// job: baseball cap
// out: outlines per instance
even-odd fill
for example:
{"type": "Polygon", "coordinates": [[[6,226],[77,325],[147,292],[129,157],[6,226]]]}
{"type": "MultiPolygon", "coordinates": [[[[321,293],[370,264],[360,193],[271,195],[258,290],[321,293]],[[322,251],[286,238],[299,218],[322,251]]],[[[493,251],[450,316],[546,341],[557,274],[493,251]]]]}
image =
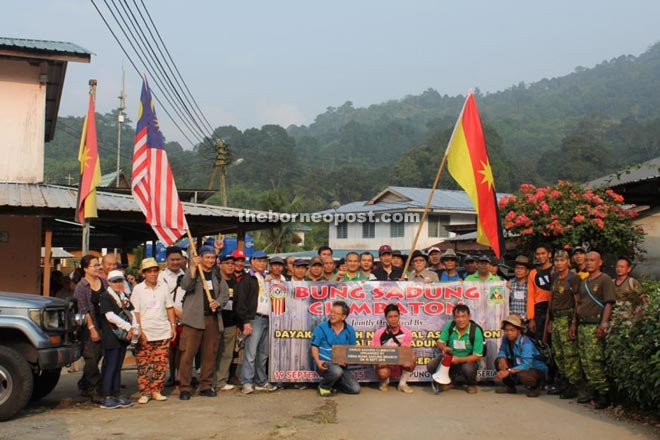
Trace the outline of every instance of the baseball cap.
{"type": "Polygon", "coordinates": [[[267,254],[263,251],[262,250],[259,250],[254,252],[253,253],[251,258],[252,260],[257,259],[265,259],[267,258],[267,254]]]}
{"type": "Polygon", "coordinates": [[[235,260],[235,258],[233,255],[229,254],[230,255],[222,255],[218,256],[218,261],[222,263],[223,262],[230,260],[235,260]]]}
{"type": "Polygon", "coordinates": [[[125,279],[124,276],[122,272],[118,270],[112,270],[108,275],[108,281],[112,282],[117,281],[122,281],[125,279]]]}
{"type": "Polygon", "coordinates": [[[208,255],[206,254],[211,254],[215,255],[216,254],[215,249],[213,246],[203,245],[199,250],[198,254],[201,256],[208,255]]]}
{"type": "Polygon", "coordinates": [[[296,259],[294,263],[294,266],[308,266],[309,264],[307,260],[301,259],[296,259]]]}
{"type": "Polygon", "coordinates": [[[427,255],[429,255],[434,252],[441,252],[441,250],[439,248],[434,246],[435,247],[432,247],[428,250],[427,255]]]}
{"type": "Polygon", "coordinates": [[[278,256],[271,257],[269,261],[271,265],[274,264],[286,265],[285,264],[285,262],[283,258],[278,256]]]}
{"type": "Polygon", "coordinates": [[[472,262],[476,262],[476,258],[471,255],[467,255],[464,259],[463,262],[465,263],[472,262]]]}
{"type": "Polygon", "coordinates": [[[378,254],[379,256],[384,254],[388,253],[392,254],[392,250],[391,246],[387,245],[383,245],[379,247],[378,254]]]}
{"type": "Polygon", "coordinates": [[[323,263],[320,257],[317,256],[310,259],[309,264],[310,266],[319,265],[323,265],[323,263]]]}
{"type": "Polygon", "coordinates": [[[246,255],[244,251],[239,249],[235,249],[231,254],[232,257],[234,257],[234,259],[246,259],[246,255]]]}

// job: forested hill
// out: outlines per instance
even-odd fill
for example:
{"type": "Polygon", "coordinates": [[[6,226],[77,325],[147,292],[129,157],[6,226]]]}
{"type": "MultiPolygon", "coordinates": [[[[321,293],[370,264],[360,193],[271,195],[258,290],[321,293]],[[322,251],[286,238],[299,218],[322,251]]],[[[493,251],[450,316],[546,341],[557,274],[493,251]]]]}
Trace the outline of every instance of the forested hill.
{"type": "MultiPolygon", "coordinates": [[[[465,96],[450,97],[429,89],[417,95],[356,109],[349,101],[338,107],[330,107],[308,126],[283,127],[272,125],[242,131],[232,127],[218,127],[214,134],[229,143],[234,158],[244,158],[241,164],[230,168],[227,178],[229,202],[231,206],[308,210],[325,209],[335,200],[345,203],[370,197],[389,184],[430,187],[465,96]]],[[[603,175],[627,165],[660,156],[660,43],[638,56],[622,56],[589,68],[578,67],[569,75],[528,84],[522,83],[499,92],[486,94],[476,92],[498,191],[514,191],[521,182],[546,183],[561,179],[584,181],[603,175]]],[[[76,158],[82,117],[61,117],[58,123],[55,139],[46,146],[46,178],[48,182],[67,183],[69,174],[76,176],[78,165],[76,158]]],[[[194,150],[185,150],[172,141],[167,147],[178,188],[206,188],[215,154],[211,145],[198,145],[194,150]]],[[[96,115],[103,174],[115,170],[117,129],[114,114],[96,115]]],[[[128,122],[124,127],[122,147],[122,168],[129,173],[134,129],[128,122]]],[[[455,185],[446,174],[440,184],[449,189],[455,185]]]]}

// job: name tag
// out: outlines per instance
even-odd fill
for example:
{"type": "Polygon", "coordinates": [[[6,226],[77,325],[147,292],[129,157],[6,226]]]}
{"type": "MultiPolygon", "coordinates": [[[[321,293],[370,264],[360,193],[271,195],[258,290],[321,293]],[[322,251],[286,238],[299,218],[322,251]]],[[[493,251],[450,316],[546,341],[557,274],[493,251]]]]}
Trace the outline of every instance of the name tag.
{"type": "Polygon", "coordinates": [[[226,310],[231,311],[233,307],[233,301],[231,300],[229,300],[224,307],[223,310],[226,310]]]}
{"type": "Polygon", "coordinates": [[[515,291],[513,294],[514,299],[523,300],[525,299],[525,292],[523,291],[515,291]]]}
{"type": "Polygon", "coordinates": [[[213,285],[212,280],[206,280],[206,285],[208,289],[209,290],[213,290],[213,285]]]}
{"type": "Polygon", "coordinates": [[[466,342],[461,340],[454,340],[453,343],[453,348],[456,349],[462,350],[466,349],[466,342]]]}

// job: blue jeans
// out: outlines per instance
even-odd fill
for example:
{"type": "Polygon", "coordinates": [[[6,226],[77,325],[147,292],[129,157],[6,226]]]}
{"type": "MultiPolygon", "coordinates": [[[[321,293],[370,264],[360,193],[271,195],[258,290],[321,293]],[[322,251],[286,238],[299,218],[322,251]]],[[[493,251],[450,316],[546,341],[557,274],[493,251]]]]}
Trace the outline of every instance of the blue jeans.
{"type": "Polygon", "coordinates": [[[269,353],[269,318],[261,316],[256,316],[250,323],[252,329],[252,333],[244,339],[243,360],[241,370],[241,380],[242,384],[255,384],[262,386],[268,382],[268,378],[266,369],[269,353]]]}
{"type": "Polygon", "coordinates": [[[324,371],[317,370],[317,372],[322,379],[319,385],[322,389],[330,390],[336,388],[348,394],[358,394],[360,391],[360,386],[359,384],[351,372],[345,368],[327,361],[328,370],[324,371]]]}
{"type": "Polygon", "coordinates": [[[107,396],[118,396],[120,392],[121,376],[121,371],[127,348],[123,343],[119,348],[110,349],[106,349],[104,355],[105,361],[101,370],[102,379],[103,393],[107,396]]]}

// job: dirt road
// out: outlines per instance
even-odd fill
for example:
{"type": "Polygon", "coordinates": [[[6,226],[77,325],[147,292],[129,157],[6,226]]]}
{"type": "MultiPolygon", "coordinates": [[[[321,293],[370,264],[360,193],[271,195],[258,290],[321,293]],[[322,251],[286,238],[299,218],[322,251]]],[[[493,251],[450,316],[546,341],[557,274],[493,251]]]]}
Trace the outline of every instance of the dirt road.
{"type": "MultiPolygon", "coordinates": [[[[535,439],[647,439],[658,438],[652,429],[632,422],[620,421],[586,406],[544,395],[531,400],[524,395],[496,395],[493,387],[481,387],[478,395],[469,395],[459,389],[434,396],[429,386],[414,386],[415,393],[409,396],[392,389],[385,394],[374,388],[366,388],[357,396],[340,395],[326,399],[318,397],[313,389],[301,390],[283,390],[269,394],[242,395],[239,391],[220,394],[217,398],[194,397],[186,403],[173,396],[166,402],[151,402],[128,409],[104,410],[77,397],[75,384],[80,373],[64,375],[55,391],[45,399],[31,405],[13,420],[0,424],[0,439],[159,439],[389,439],[535,439]]],[[[128,371],[123,374],[128,394],[135,391],[135,371],[128,371]]]]}

